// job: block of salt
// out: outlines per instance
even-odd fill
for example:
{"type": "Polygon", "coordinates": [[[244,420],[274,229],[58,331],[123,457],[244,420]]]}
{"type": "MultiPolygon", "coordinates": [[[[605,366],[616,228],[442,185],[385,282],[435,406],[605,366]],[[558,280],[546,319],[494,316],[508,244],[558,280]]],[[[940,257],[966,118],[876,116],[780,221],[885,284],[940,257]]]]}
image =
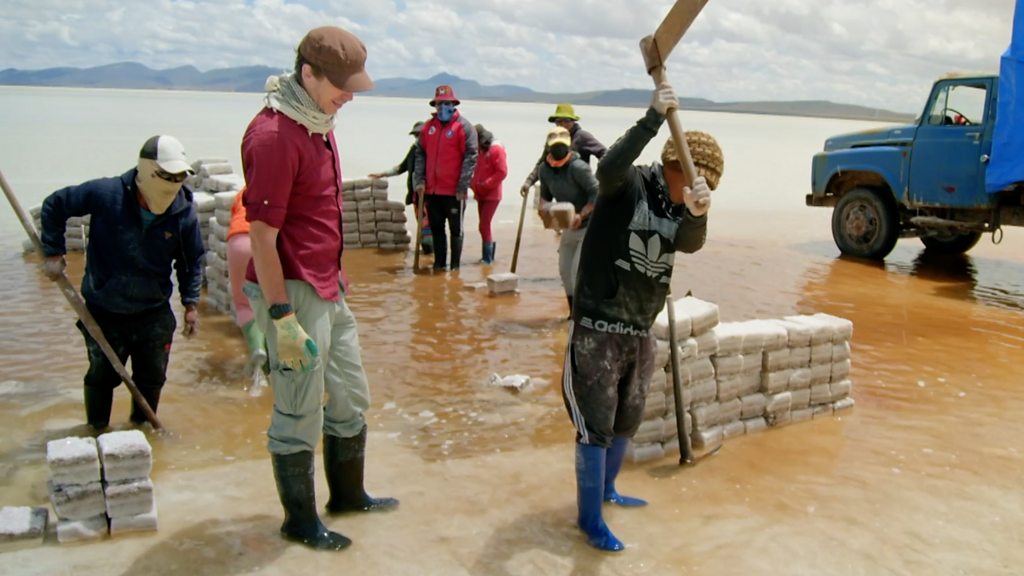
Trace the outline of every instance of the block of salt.
{"type": "Polygon", "coordinates": [[[552,227],[556,229],[566,229],[570,228],[575,217],[576,211],[574,205],[570,202],[555,202],[548,208],[552,218],[552,227]]]}
{"type": "Polygon", "coordinates": [[[50,499],[56,514],[61,520],[81,520],[106,513],[106,508],[101,483],[97,481],[89,484],[74,484],[64,485],[56,484],[51,481],[49,485],[50,499]]]}
{"type": "Polygon", "coordinates": [[[512,292],[516,291],[518,283],[518,278],[516,274],[510,273],[497,273],[489,275],[486,280],[490,294],[498,294],[512,292]]]}
{"type": "Polygon", "coordinates": [[[152,465],[151,448],[144,434],[138,430],[128,430],[104,433],[97,438],[100,456],[103,469],[103,477],[108,482],[123,480],[145,478],[149,476],[152,465]]]}
{"type": "Polygon", "coordinates": [[[832,341],[834,331],[834,327],[832,323],[821,318],[811,315],[794,315],[784,317],[784,320],[798,323],[808,328],[811,332],[809,344],[812,346],[832,341]]]}
{"type": "Polygon", "coordinates": [[[138,515],[148,513],[153,507],[155,502],[152,483],[149,478],[128,480],[106,483],[104,489],[107,515],[112,518],[138,515]]]}
{"type": "MultiPolygon", "coordinates": [[[[675,332],[676,338],[679,340],[688,339],[692,332],[692,321],[688,313],[682,311],[681,299],[674,302],[675,332]]],[[[657,339],[669,341],[668,308],[666,303],[656,317],[652,329],[657,339]]]]}
{"type": "Polygon", "coordinates": [[[42,544],[45,536],[48,514],[48,509],[44,507],[25,507],[5,506],[0,509],[0,550],[11,550],[32,545],[42,544]]]}
{"type": "Polygon", "coordinates": [[[88,437],[68,437],[61,439],[49,441],[47,445],[47,461],[50,472],[50,479],[57,484],[85,484],[100,481],[100,461],[95,439],[88,437]]]}
{"type": "Polygon", "coordinates": [[[158,522],[156,504],[154,501],[150,510],[144,513],[128,516],[112,517],[110,520],[110,534],[114,535],[126,532],[139,531],[154,531],[158,529],[158,522]]]}
{"type": "Polygon", "coordinates": [[[60,543],[67,543],[79,541],[100,539],[108,533],[108,522],[105,514],[100,514],[95,516],[79,520],[59,520],[57,526],[57,538],[60,543]]]}
{"type": "Polygon", "coordinates": [[[691,321],[691,335],[698,336],[708,331],[719,323],[719,308],[717,304],[711,303],[692,296],[686,296],[677,301],[677,320],[679,315],[685,315],[690,317],[691,321]]]}

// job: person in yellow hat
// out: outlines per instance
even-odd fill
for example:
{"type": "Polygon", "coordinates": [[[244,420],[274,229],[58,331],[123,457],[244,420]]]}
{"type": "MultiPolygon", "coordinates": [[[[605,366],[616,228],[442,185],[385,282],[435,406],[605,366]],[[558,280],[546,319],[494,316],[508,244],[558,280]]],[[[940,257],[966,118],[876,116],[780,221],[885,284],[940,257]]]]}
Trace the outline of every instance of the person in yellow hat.
{"type": "MultiPolygon", "coordinates": [[[[599,159],[603,157],[607,149],[600,141],[589,132],[583,129],[578,122],[579,118],[570,103],[558,103],[555,111],[547,120],[552,123],[569,131],[572,143],[571,147],[572,151],[576,152],[581,160],[589,166],[591,157],[599,159]]],[[[524,197],[528,194],[529,190],[537,181],[539,177],[539,171],[548,156],[548,151],[546,146],[530,174],[526,178],[521,186],[520,193],[524,197]]]]}

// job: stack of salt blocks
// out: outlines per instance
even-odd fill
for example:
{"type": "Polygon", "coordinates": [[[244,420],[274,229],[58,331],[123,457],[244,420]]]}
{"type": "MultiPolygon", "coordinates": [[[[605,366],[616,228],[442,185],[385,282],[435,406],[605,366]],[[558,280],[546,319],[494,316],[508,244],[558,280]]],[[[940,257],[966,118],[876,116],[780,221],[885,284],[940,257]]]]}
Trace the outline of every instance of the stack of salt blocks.
{"type": "Polygon", "coordinates": [[[49,489],[51,503],[58,518],[57,531],[58,541],[62,543],[98,539],[107,534],[115,535],[122,532],[157,529],[157,513],[152,481],[149,476],[152,466],[151,448],[142,431],[132,430],[106,433],[96,438],[71,437],[47,442],[47,460],[50,471],[49,489]]]}
{"type": "Polygon", "coordinates": [[[342,190],[343,208],[343,240],[346,248],[375,247],[385,250],[408,250],[412,240],[406,226],[407,219],[404,203],[388,200],[388,181],[384,179],[355,179],[343,182],[342,190]]]}
{"type": "Polygon", "coordinates": [[[226,258],[226,243],[231,214],[231,206],[237,193],[244,187],[244,177],[236,172],[228,159],[211,157],[197,159],[192,164],[194,174],[186,181],[193,190],[193,201],[199,222],[202,241],[206,251],[203,282],[207,289],[207,304],[223,313],[233,313],[228,282],[228,272],[226,258]]]}
{"type": "MultiPolygon", "coordinates": [[[[721,446],[725,440],[764,429],[831,415],[852,407],[850,372],[850,343],[853,327],[849,320],[823,313],[721,323],[717,305],[692,297],[685,297],[674,302],[685,428],[695,449],[709,451],[721,446]]],[[[634,462],[654,460],[679,450],[669,339],[667,310],[662,310],[652,329],[658,339],[656,365],[665,369],[656,370],[649,389],[643,422],[633,439],[628,457],[634,462]]]]}
{"type": "MultiPolygon", "coordinates": [[[[83,252],[87,246],[89,229],[90,216],[86,215],[81,217],[72,217],[68,218],[65,228],[65,246],[67,251],[72,252],[83,252]]],[[[30,208],[29,213],[33,221],[36,232],[40,237],[42,232],[41,219],[41,204],[30,208]]],[[[23,249],[25,253],[34,251],[35,247],[31,240],[27,239],[23,241],[23,249]]]]}

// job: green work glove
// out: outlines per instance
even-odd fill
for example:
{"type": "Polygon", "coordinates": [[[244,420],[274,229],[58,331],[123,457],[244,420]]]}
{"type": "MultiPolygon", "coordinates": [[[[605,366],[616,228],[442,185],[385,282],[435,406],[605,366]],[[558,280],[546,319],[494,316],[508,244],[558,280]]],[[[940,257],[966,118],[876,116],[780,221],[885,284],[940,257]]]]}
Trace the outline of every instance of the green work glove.
{"type": "Polygon", "coordinates": [[[279,319],[272,320],[276,331],[277,353],[277,362],[286,369],[306,371],[312,370],[315,360],[319,355],[318,347],[303,329],[297,320],[295,314],[291,313],[279,319]]]}

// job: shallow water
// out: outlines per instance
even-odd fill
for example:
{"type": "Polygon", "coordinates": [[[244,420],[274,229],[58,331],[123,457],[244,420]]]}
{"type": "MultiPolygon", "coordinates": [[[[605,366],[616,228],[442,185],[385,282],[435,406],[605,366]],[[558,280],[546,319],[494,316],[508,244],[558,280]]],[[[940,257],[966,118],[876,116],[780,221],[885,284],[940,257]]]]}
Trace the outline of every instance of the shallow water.
{"type": "MultiPolygon", "coordinates": [[[[765,146],[762,119],[730,114],[728,122],[750,122],[751,141],[736,140],[714,208],[707,247],[693,256],[679,255],[672,291],[716,302],[725,321],[825,312],[852,320],[853,411],[730,440],[716,456],[682,469],[670,458],[625,469],[619,489],[652,502],[642,510],[607,509],[606,521],[630,547],[621,555],[591,551],[574,527],[572,429],[560,398],[558,380],[566,335],[565,304],[557,273],[556,238],[528,212],[519,261],[519,293],[497,297],[471,288],[492,271],[509,270],[519,200],[508,190],[496,227],[499,260],[493,269],[467,263],[459,274],[413,274],[412,254],[350,249],[345,256],[372,394],[367,482],[370,491],[402,499],[397,513],[329,519],[328,524],[356,541],[342,554],[315,553],[283,543],[276,533],[281,517],[265,446],[271,396],[251,397],[246,389],[243,340],[229,319],[204,308],[200,336],[176,339],[160,414],[168,433],[150,434],[161,530],[74,546],[55,543],[2,555],[0,572],[16,574],[276,574],[317,569],[361,574],[1015,574],[1021,565],[1024,471],[1021,372],[1024,356],[1024,233],[1010,229],[999,247],[985,239],[965,257],[936,260],[925,255],[918,240],[902,240],[883,266],[841,259],[829,236],[829,211],[802,207],[809,156],[768,169],[754,150],[765,146]],[[485,385],[490,374],[529,374],[535,388],[517,394],[485,385]]],[[[46,505],[45,441],[82,432],[81,388],[86,356],[67,304],[36,269],[36,260],[6,241],[0,259],[0,471],[3,505],[46,505]]],[[[467,216],[466,262],[478,259],[480,246],[473,209],[467,216]]],[[[113,422],[127,422],[128,394],[117,394],[113,422]]],[[[790,155],[816,145],[803,134],[788,145],[790,155]]],[[[72,257],[68,274],[77,286],[83,262],[72,257]]],[[[320,504],[327,488],[318,473],[320,504]]]]}

